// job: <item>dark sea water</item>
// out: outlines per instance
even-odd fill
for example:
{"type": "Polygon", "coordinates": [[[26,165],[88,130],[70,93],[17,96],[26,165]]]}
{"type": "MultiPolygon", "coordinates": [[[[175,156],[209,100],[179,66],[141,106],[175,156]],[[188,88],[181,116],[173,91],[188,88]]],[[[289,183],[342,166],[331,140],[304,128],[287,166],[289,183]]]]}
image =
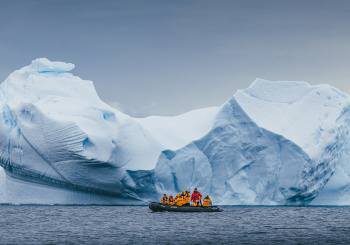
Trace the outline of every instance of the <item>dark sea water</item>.
{"type": "Polygon", "coordinates": [[[0,244],[350,244],[350,207],[228,207],[222,207],[225,211],[221,213],[154,213],[144,206],[26,206],[0,205],[0,244]]]}

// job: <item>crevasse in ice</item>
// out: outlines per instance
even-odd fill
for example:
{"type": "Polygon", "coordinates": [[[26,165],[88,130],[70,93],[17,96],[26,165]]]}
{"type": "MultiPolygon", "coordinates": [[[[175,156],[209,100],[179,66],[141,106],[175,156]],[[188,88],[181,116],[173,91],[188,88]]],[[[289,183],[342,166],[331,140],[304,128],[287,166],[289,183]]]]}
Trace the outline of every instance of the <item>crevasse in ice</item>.
{"type": "Polygon", "coordinates": [[[304,82],[274,82],[258,79],[247,89],[239,91],[222,106],[193,111],[174,117],[162,117],[132,118],[111,107],[100,100],[91,81],[85,81],[68,72],[74,68],[73,63],[53,62],[43,58],[34,61],[30,65],[12,73],[0,86],[1,111],[0,116],[0,202],[14,203],[107,204],[142,204],[160,199],[163,193],[175,194],[185,189],[197,188],[204,194],[209,194],[216,204],[265,205],[304,204],[350,204],[350,172],[348,153],[350,149],[349,136],[349,99],[347,95],[328,85],[311,86],[304,82]]]}

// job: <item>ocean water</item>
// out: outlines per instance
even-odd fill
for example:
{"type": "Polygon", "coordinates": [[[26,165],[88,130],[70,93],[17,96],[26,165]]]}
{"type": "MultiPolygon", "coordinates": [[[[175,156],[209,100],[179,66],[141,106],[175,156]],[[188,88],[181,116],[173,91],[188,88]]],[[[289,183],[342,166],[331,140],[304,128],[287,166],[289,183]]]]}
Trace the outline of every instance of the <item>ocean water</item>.
{"type": "Polygon", "coordinates": [[[191,213],[151,212],[147,206],[30,206],[0,205],[0,244],[350,244],[350,207],[244,207],[240,206],[230,207],[222,207],[225,211],[221,213],[191,213]]]}

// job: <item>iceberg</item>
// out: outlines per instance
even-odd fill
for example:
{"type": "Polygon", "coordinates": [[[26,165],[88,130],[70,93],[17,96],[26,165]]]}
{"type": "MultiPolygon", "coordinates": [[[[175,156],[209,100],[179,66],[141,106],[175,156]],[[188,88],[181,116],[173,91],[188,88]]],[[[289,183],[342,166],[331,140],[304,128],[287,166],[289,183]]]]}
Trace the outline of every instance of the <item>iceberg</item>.
{"type": "Polygon", "coordinates": [[[99,98],[92,82],[83,80],[69,73],[74,67],[73,63],[55,62],[42,58],[33,61],[32,64],[12,73],[0,86],[0,192],[0,203],[65,204],[100,204],[139,205],[160,199],[163,193],[175,194],[186,189],[191,191],[196,187],[204,194],[209,194],[216,204],[229,205],[349,205],[350,187],[349,144],[349,111],[350,99],[347,95],[328,85],[312,86],[304,82],[274,82],[258,79],[247,89],[239,91],[221,106],[192,111],[173,117],[161,117],[133,118],[109,106],[99,98]]]}

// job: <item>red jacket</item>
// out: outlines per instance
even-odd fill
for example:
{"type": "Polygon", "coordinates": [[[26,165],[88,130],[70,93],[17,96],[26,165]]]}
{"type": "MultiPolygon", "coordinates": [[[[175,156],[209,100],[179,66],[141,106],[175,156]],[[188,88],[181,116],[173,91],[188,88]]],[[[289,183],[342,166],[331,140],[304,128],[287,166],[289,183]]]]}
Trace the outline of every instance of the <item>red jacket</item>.
{"type": "Polygon", "coordinates": [[[202,196],[200,192],[196,191],[192,193],[191,197],[191,201],[195,202],[197,200],[202,199],[202,196]]]}

